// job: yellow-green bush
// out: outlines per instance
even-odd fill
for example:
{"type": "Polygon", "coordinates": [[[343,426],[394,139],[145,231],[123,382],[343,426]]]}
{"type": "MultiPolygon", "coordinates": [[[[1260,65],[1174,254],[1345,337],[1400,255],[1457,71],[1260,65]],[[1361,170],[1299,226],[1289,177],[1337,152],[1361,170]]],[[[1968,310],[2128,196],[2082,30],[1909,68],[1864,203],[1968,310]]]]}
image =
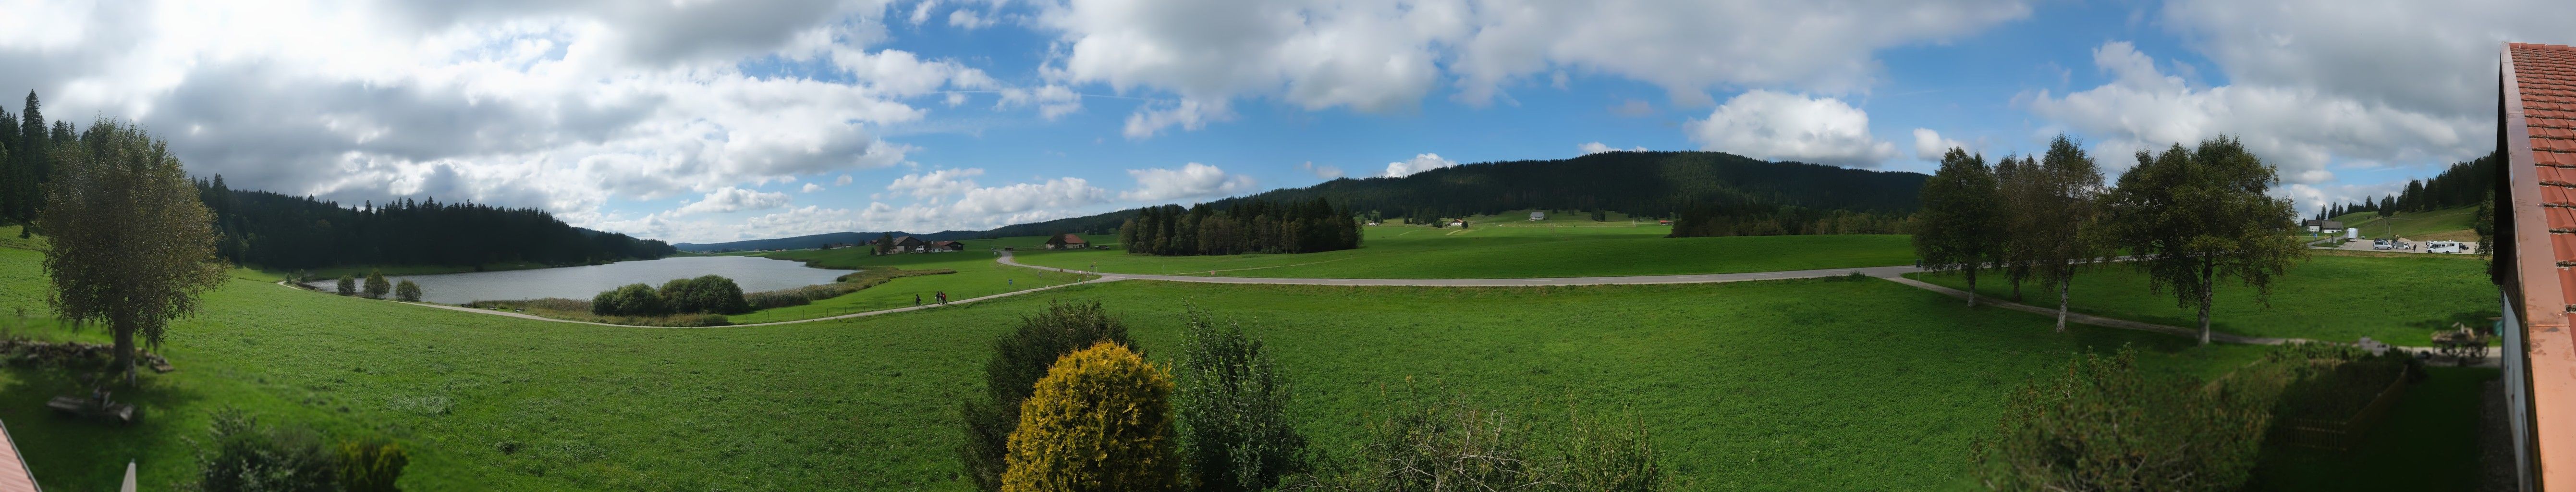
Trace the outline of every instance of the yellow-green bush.
{"type": "Polygon", "coordinates": [[[1169,397],[1174,387],[1169,375],[1122,345],[1103,342],[1060,358],[1035,386],[1033,395],[1022,404],[1019,424],[1008,440],[1007,469],[1002,478],[1002,492],[1160,492],[1178,489],[1179,481],[1169,397]]]}

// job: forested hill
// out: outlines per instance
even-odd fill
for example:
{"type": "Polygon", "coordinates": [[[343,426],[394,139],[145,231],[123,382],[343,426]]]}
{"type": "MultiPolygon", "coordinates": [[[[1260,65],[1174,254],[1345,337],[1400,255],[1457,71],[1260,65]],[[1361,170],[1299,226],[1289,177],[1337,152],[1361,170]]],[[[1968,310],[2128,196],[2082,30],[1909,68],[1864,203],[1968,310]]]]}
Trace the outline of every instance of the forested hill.
{"type": "Polygon", "coordinates": [[[737,241],[717,243],[678,243],[673,245],[677,250],[695,252],[744,251],[780,249],[812,249],[827,244],[858,244],[877,239],[883,235],[890,234],[897,237],[915,236],[927,241],[974,239],[990,236],[981,231],[945,231],[927,234],[919,234],[897,231],[883,232],[840,232],[783,238],[737,241]]]}
{"type": "Polygon", "coordinates": [[[201,196],[216,215],[219,254],[235,263],[280,269],[297,269],[368,265],[433,265],[466,267],[510,263],[571,265],[630,259],[662,258],[675,250],[664,242],[573,227],[540,210],[502,208],[479,204],[402,201],[358,207],[263,191],[228,189],[218,176],[196,182],[201,196]]]}
{"type": "MultiPolygon", "coordinates": [[[[1297,204],[1319,196],[1340,207],[1362,213],[1374,211],[1387,218],[1406,217],[1432,218],[1483,215],[1515,210],[1606,210],[1651,217],[1677,217],[1684,209],[1718,203],[1772,208],[1791,207],[1814,211],[1846,211],[1888,215],[1911,214],[1919,204],[1918,195],[1927,175],[1909,172],[1872,171],[1793,162],[1768,162],[1720,152],[1607,152],[1568,159],[1515,161],[1459,165],[1397,178],[1342,178],[1303,188],[1280,189],[1210,203],[1221,210],[1248,199],[1297,204]]],[[[1098,215],[1003,227],[985,232],[986,237],[1027,236],[1069,232],[1110,233],[1138,212],[1132,209],[1098,215]]]]}

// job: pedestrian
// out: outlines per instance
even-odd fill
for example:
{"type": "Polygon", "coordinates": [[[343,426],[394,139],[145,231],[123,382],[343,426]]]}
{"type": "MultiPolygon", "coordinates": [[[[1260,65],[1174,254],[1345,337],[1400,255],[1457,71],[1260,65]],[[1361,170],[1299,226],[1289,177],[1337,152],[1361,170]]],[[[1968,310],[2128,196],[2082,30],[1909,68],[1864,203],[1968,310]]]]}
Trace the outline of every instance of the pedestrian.
{"type": "Polygon", "coordinates": [[[1015,279],[1006,279],[1006,285],[1013,286],[1015,287],[1015,279]]]}
{"type": "Polygon", "coordinates": [[[913,300],[914,306],[918,306],[921,305],[922,297],[917,293],[916,293],[913,300]]]}
{"type": "Polygon", "coordinates": [[[936,293],[936,297],[938,304],[943,305],[948,304],[947,297],[943,290],[936,293]]]}

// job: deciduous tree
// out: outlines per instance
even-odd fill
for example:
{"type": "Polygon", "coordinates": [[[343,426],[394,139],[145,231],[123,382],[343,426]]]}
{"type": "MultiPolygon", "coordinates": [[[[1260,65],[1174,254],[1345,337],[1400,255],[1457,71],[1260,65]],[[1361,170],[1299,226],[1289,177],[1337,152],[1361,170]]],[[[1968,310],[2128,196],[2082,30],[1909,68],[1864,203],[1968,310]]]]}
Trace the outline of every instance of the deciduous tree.
{"type": "Polygon", "coordinates": [[[421,288],[415,283],[407,279],[398,282],[393,289],[396,299],[407,302],[419,302],[422,296],[421,288]]]}
{"type": "Polygon", "coordinates": [[[2065,330],[2072,280],[2078,271],[2101,255],[2098,207],[2104,189],[2103,178],[2093,159],[2073,140],[2062,134],[2053,140],[2029,180],[2023,205],[2027,208],[2016,214],[2012,230],[2025,244],[2033,274],[2044,286],[2056,289],[2060,299],[2056,325],[2057,332],[2065,330]]]}
{"type": "Polygon", "coordinates": [[[1179,489],[1180,477],[1173,429],[1174,416],[1168,401],[1174,387],[1170,375],[1120,344],[1105,342],[1061,357],[1035,385],[1033,393],[1023,404],[1017,429],[1009,436],[1007,465],[1000,489],[1005,492],[1161,492],[1179,489]]]}
{"type": "Polygon", "coordinates": [[[2115,244],[2138,258],[2134,263],[2149,275],[2151,290],[2172,293],[2183,308],[2197,308],[2201,345],[2210,342],[2210,313],[2216,285],[2221,278],[2233,278],[2256,291],[2258,301],[2267,300],[2274,280],[2308,254],[2290,233],[2295,215],[2290,200],[2268,196],[2267,191],[2278,182],[2276,170],[2245,149],[2236,138],[2221,135],[2189,149],[2177,144],[2161,153],[2138,152],[2138,165],[2124,174],[2110,195],[2107,231],[2115,244]]]}
{"type": "Polygon", "coordinates": [[[74,323],[105,323],[113,333],[116,366],[132,384],[137,337],[158,347],[170,320],[195,313],[200,295],[223,284],[227,267],[216,259],[212,217],[191,186],[181,162],[167,150],[166,143],[130,124],[101,118],[76,145],[55,150],[63,172],[51,185],[49,203],[37,220],[52,238],[44,264],[54,290],[48,302],[60,319],[74,323]]]}
{"type": "Polygon", "coordinates": [[[1306,441],[1288,417],[1289,387],[1260,341],[1246,334],[1238,323],[1218,324],[1195,305],[1185,305],[1185,323],[1177,381],[1184,454],[1201,491],[1240,492],[1270,490],[1283,477],[1309,469],[1303,455],[1306,441]]]}
{"type": "MultiPolygon", "coordinates": [[[[1997,179],[1981,155],[1972,155],[1955,146],[1946,152],[1937,171],[1925,184],[1922,192],[1923,208],[1916,216],[1918,227],[1912,237],[1914,249],[1926,268],[1935,271],[1954,270],[1962,272],[1972,294],[1975,290],[1978,272],[2003,256],[2002,212],[1997,179]]],[[[1969,295],[1968,306],[1975,306],[1977,296],[1969,295]]]]}
{"type": "Polygon", "coordinates": [[[1067,304],[1050,304],[1045,312],[1023,318],[1017,330],[996,342],[993,357],[986,362],[986,396],[966,399],[960,410],[966,439],[960,448],[960,459],[970,480],[986,491],[1000,490],[1007,465],[1007,442],[1019,424],[1022,403],[1031,396],[1036,382],[1047,375],[1050,366],[1065,355],[1103,342],[1132,347],[1125,325],[1107,313],[1098,302],[1067,304]]]}
{"type": "Polygon", "coordinates": [[[381,299],[391,293],[392,285],[379,271],[371,270],[364,282],[364,294],[370,299],[381,299]]]}

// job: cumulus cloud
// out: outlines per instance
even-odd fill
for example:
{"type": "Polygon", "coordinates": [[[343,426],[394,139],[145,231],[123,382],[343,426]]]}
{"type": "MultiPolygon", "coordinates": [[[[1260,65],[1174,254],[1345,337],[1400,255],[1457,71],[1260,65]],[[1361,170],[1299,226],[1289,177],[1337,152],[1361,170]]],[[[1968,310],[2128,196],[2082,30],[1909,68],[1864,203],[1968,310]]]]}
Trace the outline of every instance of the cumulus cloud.
{"type": "Polygon", "coordinates": [[[1596,141],[1577,145],[1583,156],[1600,153],[1628,151],[1637,152],[1645,152],[1649,150],[1644,147],[1638,146],[1624,149],[1613,147],[1596,141]]]}
{"type": "Polygon", "coordinates": [[[1458,163],[1441,157],[1433,153],[1423,153],[1405,161],[1393,162],[1388,164],[1385,171],[1379,176],[1386,177],[1402,177],[1434,169],[1456,166],[1458,163]]]}
{"type": "Polygon", "coordinates": [[[725,187],[709,193],[699,200],[684,205],[674,210],[680,214],[726,213],[749,210],[764,210],[786,206],[791,200],[789,194],[782,192],[763,192],[733,187],[725,187]]]}
{"type": "MultiPolygon", "coordinates": [[[[2174,144],[2190,145],[2221,134],[2238,135],[2251,150],[2279,169],[2284,181],[2317,185],[2336,178],[2327,165],[2339,158],[2377,165],[2389,162],[2447,162],[2481,155],[2492,147],[2492,131],[2479,117],[2441,115],[2403,110],[2389,104],[2327,94],[2312,88],[2239,84],[2215,87],[2196,87],[2177,76],[2161,73],[2153,59],[2126,42],[2109,42],[2094,50],[2095,65],[2113,80],[2096,88],[2060,95],[2041,90],[2028,98],[2025,104],[2035,114],[2100,140],[2095,146],[2107,155],[2125,155],[2137,149],[2161,149],[2174,144]]],[[[2106,168],[2123,169],[2135,163],[2122,159],[2106,159],[2106,168]]]]}
{"type": "MultiPolygon", "coordinates": [[[[1678,101],[1704,105],[1711,87],[1792,85],[1830,93],[1867,88],[1881,68],[1871,53],[1881,48],[1949,39],[2030,14],[2023,0],[1794,2],[1677,0],[1556,1],[1552,0],[1429,0],[1393,2],[1134,0],[1062,0],[1042,3],[1035,25],[1063,44],[1044,70],[1056,81],[1107,84],[1121,91],[1152,90],[1220,110],[1236,97],[1272,97],[1309,109],[1340,107],[1372,112],[1407,110],[1447,79],[1461,100],[1479,104],[1504,96],[1507,87],[1528,77],[1562,80],[1568,71],[1623,77],[1662,86],[1678,101]]],[[[1140,109],[1128,133],[1138,139],[1182,121],[1167,108],[1140,109]]]]}
{"type": "MultiPolygon", "coordinates": [[[[1926,128],[1918,128],[1913,131],[1915,156],[1920,159],[1937,161],[1943,157],[1949,149],[1955,148],[1968,149],[1968,145],[1956,140],[1944,138],[1936,131],[1926,128]]],[[[1975,153],[1974,149],[1969,149],[1970,153],[1975,153]]]]}
{"type": "Polygon", "coordinates": [[[1754,89],[1735,96],[1714,110],[1708,118],[1690,120],[1684,125],[1687,135],[1704,150],[1723,151],[1762,159],[1798,161],[1856,167],[1871,167],[1898,154],[1893,144],[1876,141],[1869,132],[1867,113],[1834,98],[1805,96],[1754,89]]]}
{"type": "Polygon", "coordinates": [[[1344,171],[1337,167],[1328,165],[1319,166],[1310,161],[1307,161],[1300,164],[1298,168],[1301,172],[1305,172],[1313,175],[1319,178],[1328,180],[1340,178],[1344,176],[1344,171]]]}
{"type": "Polygon", "coordinates": [[[977,168],[944,169],[923,173],[908,174],[889,183],[886,189],[895,192],[917,198],[928,198],[954,195],[976,188],[977,184],[970,178],[984,174],[984,170],[977,168]]]}
{"type": "Polygon", "coordinates": [[[1082,109],[1081,96],[1066,86],[1050,84],[1034,88],[1011,88],[1001,90],[999,100],[996,107],[1001,108],[1020,106],[1033,106],[1037,108],[1041,117],[1048,120],[1054,120],[1082,109]]]}
{"type": "Polygon", "coordinates": [[[807,183],[802,186],[801,191],[805,193],[812,193],[824,190],[825,187],[817,183],[807,183]]]}
{"type": "Polygon", "coordinates": [[[1108,201],[1109,191],[1090,185],[1085,179],[1065,177],[1038,183],[1021,183],[998,187],[974,188],[961,192],[950,210],[963,216],[976,218],[1025,213],[1043,208],[1060,210],[1102,203],[1108,201]]]}
{"type": "Polygon", "coordinates": [[[851,184],[853,181],[853,177],[844,173],[838,177],[834,182],[834,186],[845,186],[851,184]]]}
{"type": "Polygon", "coordinates": [[[1250,192],[1254,187],[1254,180],[1248,176],[1232,175],[1215,166],[1192,162],[1179,169],[1154,168],[1129,170],[1128,174],[1138,182],[1138,188],[1120,194],[1121,199],[1133,201],[1158,202],[1178,199],[1215,197],[1250,192]]]}

